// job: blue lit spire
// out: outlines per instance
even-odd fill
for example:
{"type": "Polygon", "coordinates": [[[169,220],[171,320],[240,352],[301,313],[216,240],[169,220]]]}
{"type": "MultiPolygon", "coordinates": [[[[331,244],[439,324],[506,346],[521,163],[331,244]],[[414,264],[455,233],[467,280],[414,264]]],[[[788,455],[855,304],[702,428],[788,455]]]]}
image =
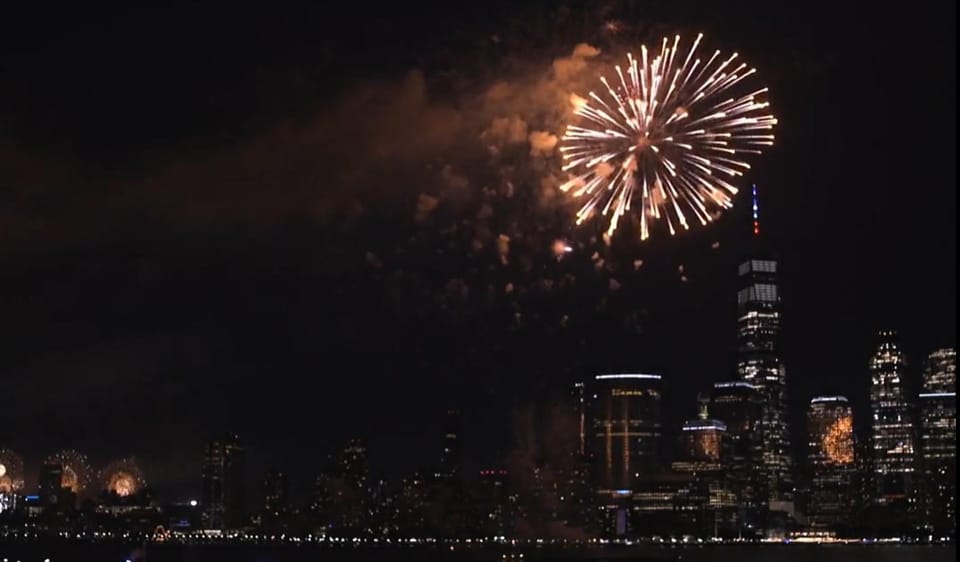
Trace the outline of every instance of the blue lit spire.
{"type": "Polygon", "coordinates": [[[758,205],[758,192],[755,183],[752,187],[752,205],[753,227],[753,232],[755,236],[759,236],[759,228],[758,205]]]}

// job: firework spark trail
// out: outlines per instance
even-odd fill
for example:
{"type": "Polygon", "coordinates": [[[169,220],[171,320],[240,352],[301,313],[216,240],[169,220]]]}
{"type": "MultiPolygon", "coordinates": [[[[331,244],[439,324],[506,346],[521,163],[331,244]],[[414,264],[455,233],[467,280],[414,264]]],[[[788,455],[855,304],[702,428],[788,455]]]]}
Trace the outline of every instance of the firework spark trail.
{"type": "Polygon", "coordinates": [[[704,225],[716,218],[716,211],[730,208],[738,188],[732,183],[751,167],[741,156],[761,153],[762,147],[773,145],[772,130],[777,121],[769,112],[765,86],[738,96],[732,92],[757,71],[738,61],[738,53],[725,58],[716,50],[704,63],[697,53],[702,33],[683,56],[678,35],[671,42],[665,37],[654,57],[643,45],[639,59],[628,53],[626,71],[617,64],[615,81],[601,76],[607,97],[589,91],[588,97],[570,96],[579,123],[568,125],[561,140],[562,170],[572,175],[559,189],[585,201],[576,214],[578,225],[598,214],[608,218],[607,234],[612,236],[622,217],[638,203],[641,239],[649,238],[651,221],[664,219],[671,235],[690,226],[692,219],[704,225]]]}

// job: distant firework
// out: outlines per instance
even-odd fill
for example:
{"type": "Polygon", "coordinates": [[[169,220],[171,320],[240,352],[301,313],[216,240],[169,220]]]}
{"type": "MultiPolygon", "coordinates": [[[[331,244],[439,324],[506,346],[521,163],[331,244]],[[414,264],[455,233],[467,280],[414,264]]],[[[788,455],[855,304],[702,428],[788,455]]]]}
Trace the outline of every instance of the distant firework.
{"type": "Polygon", "coordinates": [[[61,486],[69,489],[77,494],[84,492],[90,484],[92,471],[85,455],[74,450],[64,450],[48,457],[45,461],[46,464],[58,464],[62,467],[61,486]]]}
{"type": "Polygon", "coordinates": [[[617,65],[614,83],[601,76],[605,97],[589,91],[587,98],[571,96],[578,123],[569,125],[561,139],[562,169],[572,175],[560,188],[585,201],[577,213],[577,225],[600,213],[607,221],[606,234],[612,235],[623,216],[635,208],[639,217],[641,239],[649,238],[651,222],[663,218],[671,235],[679,228],[688,229],[693,221],[705,225],[731,206],[738,188],[732,183],[751,167],[742,159],[773,143],[772,130],[777,121],[768,111],[767,87],[742,90],[755,69],[737,61],[738,53],[723,58],[717,50],[704,62],[696,53],[703,35],[699,35],[689,50],[681,53],[678,35],[671,42],[665,37],[656,56],[643,46],[639,60],[628,54],[626,71],[617,65]]]}
{"type": "Polygon", "coordinates": [[[112,462],[105,467],[101,474],[101,482],[104,491],[123,497],[134,495],[141,491],[146,486],[142,471],[134,459],[122,459],[112,462]]]}
{"type": "Polygon", "coordinates": [[[838,419],[832,423],[823,439],[823,449],[828,459],[833,462],[839,464],[848,464],[854,461],[854,451],[852,417],[845,416],[838,419]]]}
{"type": "Polygon", "coordinates": [[[21,457],[15,452],[9,449],[0,449],[0,493],[13,493],[22,490],[24,484],[23,461],[21,457]]]}

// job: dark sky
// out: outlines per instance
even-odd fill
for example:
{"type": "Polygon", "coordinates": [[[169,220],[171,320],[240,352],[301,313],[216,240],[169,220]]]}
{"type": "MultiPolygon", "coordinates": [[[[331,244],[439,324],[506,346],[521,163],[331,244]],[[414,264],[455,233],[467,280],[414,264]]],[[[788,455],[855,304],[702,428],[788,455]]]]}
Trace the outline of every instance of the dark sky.
{"type": "Polygon", "coordinates": [[[834,2],[616,2],[419,4],[291,3],[222,9],[150,10],[132,5],[124,12],[34,10],[5,14],[0,35],[0,369],[7,388],[0,444],[23,453],[33,475],[44,455],[66,446],[86,451],[97,466],[116,456],[137,455],[152,482],[169,497],[196,493],[203,440],[226,429],[238,431],[251,449],[251,474],[277,463],[305,483],[335,446],[354,434],[368,438],[375,470],[390,476],[434,461],[439,451],[441,413],[450,406],[465,410],[468,467],[496,464],[509,446],[510,411],[529,402],[547,402],[570,382],[606,370],[656,371],[666,376],[665,423],[675,426],[694,413],[694,395],[734,373],[735,263],[750,250],[745,200],[715,225],[672,239],[660,237],[642,244],[625,235],[607,249],[589,228],[574,230],[562,203],[545,200],[540,181],[556,163],[529,154],[529,146],[500,146],[496,158],[486,152],[484,130],[494,117],[519,117],[533,130],[550,131],[556,116],[539,103],[577,43],[586,42],[608,53],[668,34],[704,32],[717,48],[736,50],[759,68],[780,121],[777,146],[758,161],[750,178],[761,186],[764,241],[781,260],[784,307],[784,352],[797,429],[805,403],[815,394],[847,393],[862,416],[866,404],[867,362],[876,329],[897,328],[914,366],[933,348],[956,344],[955,7],[936,2],[856,9],[834,2]],[[576,250],[558,264],[549,252],[554,237],[566,237],[576,250]],[[499,107],[486,94],[499,82],[520,93],[499,107]],[[496,251],[499,234],[511,237],[508,264],[496,251]],[[602,30],[613,18],[625,25],[617,37],[602,30]]]}

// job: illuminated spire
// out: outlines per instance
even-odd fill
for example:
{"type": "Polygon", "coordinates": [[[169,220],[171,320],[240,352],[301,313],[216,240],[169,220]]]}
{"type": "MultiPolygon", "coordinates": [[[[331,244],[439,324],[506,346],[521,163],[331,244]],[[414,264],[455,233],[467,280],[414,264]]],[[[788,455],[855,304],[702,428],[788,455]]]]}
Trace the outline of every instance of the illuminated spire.
{"type": "Polygon", "coordinates": [[[755,236],[759,236],[759,229],[758,206],[758,194],[756,185],[754,184],[752,187],[752,205],[753,227],[753,232],[755,236]]]}

